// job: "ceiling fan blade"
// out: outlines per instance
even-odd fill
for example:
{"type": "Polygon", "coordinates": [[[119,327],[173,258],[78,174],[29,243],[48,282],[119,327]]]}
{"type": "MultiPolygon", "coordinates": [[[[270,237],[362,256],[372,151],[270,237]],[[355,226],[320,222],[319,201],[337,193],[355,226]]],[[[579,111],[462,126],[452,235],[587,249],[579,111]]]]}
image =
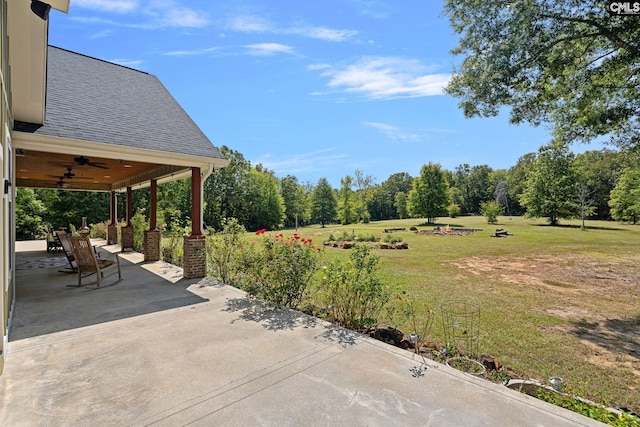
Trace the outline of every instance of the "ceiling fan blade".
{"type": "Polygon", "coordinates": [[[107,167],[105,163],[95,162],[89,162],[88,165],[91,166],[98,168],[105,169],[110,169],[107,167]]]}

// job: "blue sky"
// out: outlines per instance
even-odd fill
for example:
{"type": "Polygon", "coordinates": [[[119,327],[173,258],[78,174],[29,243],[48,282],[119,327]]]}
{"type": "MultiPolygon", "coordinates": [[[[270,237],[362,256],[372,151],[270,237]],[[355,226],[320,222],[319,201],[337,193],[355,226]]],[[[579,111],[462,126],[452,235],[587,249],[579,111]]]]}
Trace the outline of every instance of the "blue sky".
{"type": "MultiPolygon", "coordinates": [[[[337,189],[341,178],[359,169],[380,183],[393,173],[406,172],[416,177],[422,165],[432,161],[452,170],[461,163],[486,164],[495,169],[512,167],[519,157],[550,141],[548,129],[509,125],[507,114],[488,119],[464,119],[456,100],[442,93],[457,60],[450,53],[457,40],[443,15],[441,0],[399,2],[391,0],[256,1],[132,0],[72,0],[68,16],[54,11],[50,15],[49,43],[53,45],[148,72],[157,76],[216,146],[225,145],[242,153],[253,164],[261,163],[281,178],[289,174],[314,185],[323,176],[337,189]]],[[[574,153],[593,147],[575,146],[574,153]]]]}

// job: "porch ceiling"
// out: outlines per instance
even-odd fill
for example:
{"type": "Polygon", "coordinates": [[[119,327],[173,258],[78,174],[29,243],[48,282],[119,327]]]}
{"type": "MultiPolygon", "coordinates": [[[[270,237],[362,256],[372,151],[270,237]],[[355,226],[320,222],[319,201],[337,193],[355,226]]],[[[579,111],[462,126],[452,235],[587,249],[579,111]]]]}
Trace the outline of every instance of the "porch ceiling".
{"type": "Polygon", "coordinates": [[[19,149],[16,153],[16,185],[20,187],[30,187],[74,190],[97,191],[108,191],[124,189],[129,186],[144,185],[152,179],[159,179],[176,175],[189,170],[188,167],[147,162],[133,161],[125,159],[115,159],[87,156],[82,153],[72,154],[65,154],[19,149]]]}

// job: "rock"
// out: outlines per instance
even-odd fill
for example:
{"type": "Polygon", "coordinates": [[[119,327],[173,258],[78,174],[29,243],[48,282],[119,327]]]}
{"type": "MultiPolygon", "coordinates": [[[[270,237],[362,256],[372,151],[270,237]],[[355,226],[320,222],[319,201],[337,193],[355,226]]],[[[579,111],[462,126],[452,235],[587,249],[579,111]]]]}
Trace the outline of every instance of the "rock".
{"type": "Polygon", "coordinates": [[[497,371],[500,367],[500,363],[495,359],[489,355],[487,354],[482,354],[479,359],[478,361],[488,370],[493,371],[497,371]]]}
{"type": "Polygon", "coordinates": [[[408,243],[404,242],[400,242],[395,245],[395,249],[409,249],[408,243]]]}
{"type": "Polygon", "coordinates": [[[346,249],[351,249],[354,245],[354,243],[352,242],[342,242],[340,246],[341,248],[346,249]]]}
{"type": "Polygon", "coordinates": [[[396,346],[400,346],[400,344],[403,340],[404,335],[402,331],[392,327],[386,327],[375,327],[368,330],[369,336],[380,341],[396,346]]]}
{"type": "Polygon", "coordinates": [[[410,231],[418,231],[417,227],[413,226],[410,228],[410,231]]]}

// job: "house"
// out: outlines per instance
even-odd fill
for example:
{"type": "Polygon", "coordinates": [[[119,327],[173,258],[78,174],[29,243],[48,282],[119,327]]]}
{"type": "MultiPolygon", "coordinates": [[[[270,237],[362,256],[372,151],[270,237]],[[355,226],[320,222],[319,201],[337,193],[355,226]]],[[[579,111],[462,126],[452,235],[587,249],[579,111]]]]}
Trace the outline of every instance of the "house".
{"type": "Polygon", "coordinates": [[[121,229],[123,249],[132,246],[133,230],[130,223],[132,192],[143,187],[150,187],[150,229],[145,231],[145,260],[158,260],[160,253],[160,233],[156,226],[156,190],[158,183],[188,177],[192,178],[192,233],[184,239],[185,260],[184,276],[190,278],[204,277],[206,270],[205,261],[201,254],[205,246],[202,224],[202,183],[216,169],[227,165],[227,160],[203,133],[156,77],[147,73],[48,45],[48,15],[51,9],[67,13],[70,0],[50,0],[46,3],[36,0],[5,0],[0,3],[2,37],[0,45],[1,73],[0,173],[2,181],[2,204],[0,208],[0,324],[3,338],[0,344],[0,373],[3,365],[15,293],[15,211],[14,200],[17,187],[59,188],[71,191],[102,191],[111,193],[111,208],[108,241],[116,242],[116,194],[126,194],[128,225],[121,229]]]}

